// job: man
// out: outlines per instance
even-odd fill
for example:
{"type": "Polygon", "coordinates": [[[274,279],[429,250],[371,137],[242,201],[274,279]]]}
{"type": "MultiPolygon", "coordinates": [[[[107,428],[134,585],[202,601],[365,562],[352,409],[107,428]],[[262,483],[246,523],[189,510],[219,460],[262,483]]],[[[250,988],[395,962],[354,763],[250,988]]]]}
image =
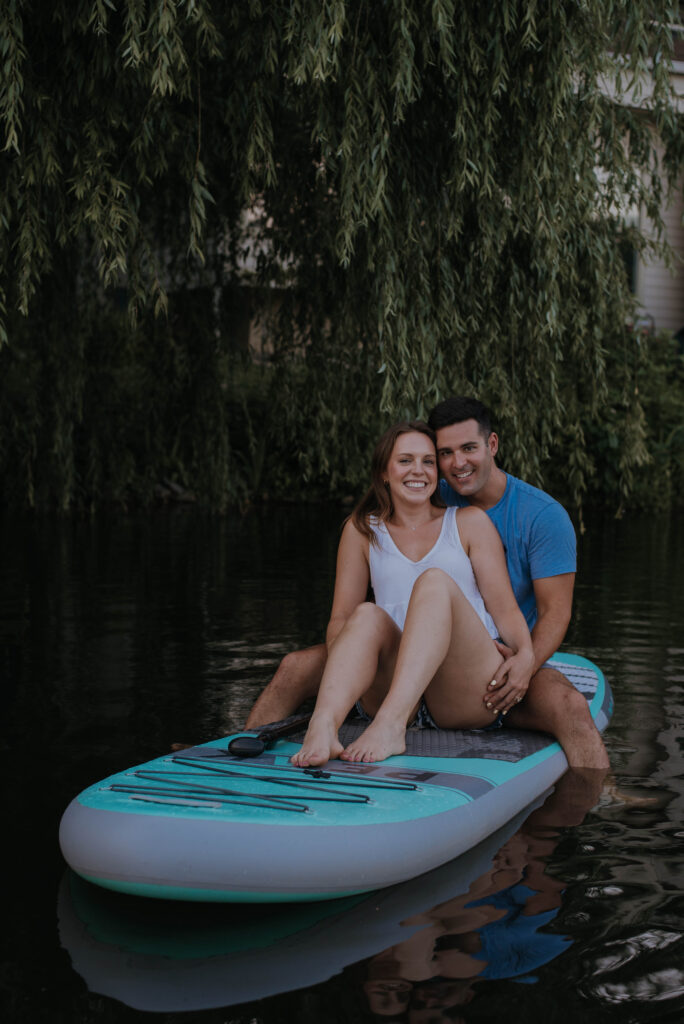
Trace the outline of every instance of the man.
{"type": "MultiPolygon", "coordinates": [[[[544,664],[562,641],[570,621],[576,564],[574,529],[564,509],[546,493],[504,472],[497,466],[498,436],[492,431],[488,409],[474,398],[458,397],[445,400],[431,411],[428,423],[436,431],[442,496],[448,505],[475,505],[487,512],[502,538],[514,593],[531,631],[536,666],[523,702],[507,710],[506,723],[515,727],[549,732],[560,742],[572,767],[605,769],[610,765],[602,740],[591,718],[586,700],[559,671],[544,664]]],[[[288,654],[247,718],[246,728],[252,729],[290,714],[302,701],[316,695],[328,652],[324,644],[288,654]]],[[[494,717],[508,704],[507,664],[505,660],[483,700],[494,717]]],[[[508,650],[501,644],[501,651],[505,658],[508,650]]]]}

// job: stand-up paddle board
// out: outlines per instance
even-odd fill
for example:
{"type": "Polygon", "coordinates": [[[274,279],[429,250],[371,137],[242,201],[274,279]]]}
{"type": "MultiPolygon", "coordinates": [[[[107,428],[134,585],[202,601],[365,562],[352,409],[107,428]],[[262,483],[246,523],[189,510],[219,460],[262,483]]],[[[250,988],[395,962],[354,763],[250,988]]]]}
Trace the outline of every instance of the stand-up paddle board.
{"type": "MultiPolygon", "coordinates": [[[[164,756],[112,776],[84,790],[66,809],[60,828],[60,843],[67,863],[83,878],[114,891],[165,899],[229,902],[268,902],[322,900],[380,889],[419,875],[449,861],[472,848],[545,792],[565,771],[568,763],[558,743],[545,734],[505,728],[491,731],[408,730],[406,753],[375,764],[355,764],[334,760],[320,768],[298,768],[289,763],[302,738],[273,738],[263,753],[232,749],[236,735],[164,756]]],[[[562,653],[553,662],[586,697],[598,730],[606,729],[612,710],[612,693],[600,670],[584,657],[562,653]]],[[[362,723],[345,722],[339,736],[346,745],[364,728],[362,723]]]]}

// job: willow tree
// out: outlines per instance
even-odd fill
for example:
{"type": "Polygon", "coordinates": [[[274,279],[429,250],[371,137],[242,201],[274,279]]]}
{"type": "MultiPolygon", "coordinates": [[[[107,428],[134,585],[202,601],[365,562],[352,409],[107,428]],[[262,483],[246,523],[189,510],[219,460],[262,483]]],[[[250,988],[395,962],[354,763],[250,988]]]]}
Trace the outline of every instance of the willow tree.
{"type": "MultiPolygon", "coordinates": [[[[249,281],[282,296],[270,328],[273,345],[269,424],[255,424],[280,452],[296,452],[304,477],[347,488],[363,479],[370,435],[392,415],[422,413],[448,392],[475,392],[497,409],[507,466],[537,482],[558,459],[575,497],[580,498],[595,465],[590,434],[610,420],[620,489],[628,491],[632,469],[646,459],[644,418],[633,377],[633,340],[624,326],[632,308],[622,252],[663,246],[661,208],[683,162],[682,127],[671,85],[672,34],[679,4],[642,0],[329,0],[244,0],[230,4],[196,0],[57,0],[49,5],[7,0],[0,6],[1,118],[5,139],[0,196],[0,299],[7,324],[31,315],[50,278],[59,301],[76,311],[94,269],[104,290],[125,287],[132,319],[148,307],[165,317],[168,291],[249,281]],[[642,238],[624,214],[646,210],[655,229],[642,238]]],[[[66,338],[58,362],[79,363],[66,338]]],[[[216,434],[216,424],[207,420],[196,429],[216,434]]]]}

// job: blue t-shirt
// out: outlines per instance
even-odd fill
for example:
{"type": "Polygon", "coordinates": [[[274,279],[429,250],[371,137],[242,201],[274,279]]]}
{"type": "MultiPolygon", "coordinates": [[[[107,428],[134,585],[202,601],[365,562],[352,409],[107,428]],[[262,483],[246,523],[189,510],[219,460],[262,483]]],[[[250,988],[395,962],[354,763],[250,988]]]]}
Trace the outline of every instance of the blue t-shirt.
{"type": "MultiPolygon", "coordinates": [[[[537,610],[532,581],[576,571],[576,539],[573,525],[565,509],[553,498],[541,490],[507,473],[506,488],[498,503],[486,511],[500,535],[505,551],[508,569],[515,597],[531,631],[537,619],[537,610]]],[[[467,507],[471,502],[455,492],[445,480],[440,480],[440,493],[448,506],[467,507]]]]}
{"type": "Polygon", "coordinates": [[[522,881],[504,891],[467,903],[467,907],[489,906],[506,911],[505,915],[498,920],[490,922],[479,930],[481,952],[473,954],[474,958],[485,961],[486,965],[477,978],[500,979],[511,979],[516,978],[530,982],[537,981],[534,977],[524,978],[520,977],[550,962],[568,949],[573,941],[568,937],[557,933],[541,931],[558,913],[559,907],[531,916],[525,916],[524,911],[526,903],[536,893],[522,881]]]}

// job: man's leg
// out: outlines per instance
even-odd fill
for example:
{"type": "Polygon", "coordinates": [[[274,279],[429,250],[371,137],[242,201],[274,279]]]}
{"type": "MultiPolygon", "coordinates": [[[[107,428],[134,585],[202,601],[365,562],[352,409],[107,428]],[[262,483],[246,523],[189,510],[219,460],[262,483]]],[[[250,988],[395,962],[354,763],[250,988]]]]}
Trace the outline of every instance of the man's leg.
{"type": "Polygon", "coordinates": [[[558,670],[546,667],[540,669],[532,678],[523,702],[510,710],[507,716],[507,724],[517,728],[532,729],[547,732],[554,736],[562,746],[570,767],[577,768],[608,769],[609,761],[602,739],[591,717],[587,701],[558,670]]]}
{"type": "Polygon", "coordinates": [[[272,722],[279,721],[294,713],[305,700],[316,696],[327,658],[327,648],[324,643],[287,654],[282,660],[274,676],[259,697],[250,712],[245,724],[245,729],[255,729],[272,722]]]}

